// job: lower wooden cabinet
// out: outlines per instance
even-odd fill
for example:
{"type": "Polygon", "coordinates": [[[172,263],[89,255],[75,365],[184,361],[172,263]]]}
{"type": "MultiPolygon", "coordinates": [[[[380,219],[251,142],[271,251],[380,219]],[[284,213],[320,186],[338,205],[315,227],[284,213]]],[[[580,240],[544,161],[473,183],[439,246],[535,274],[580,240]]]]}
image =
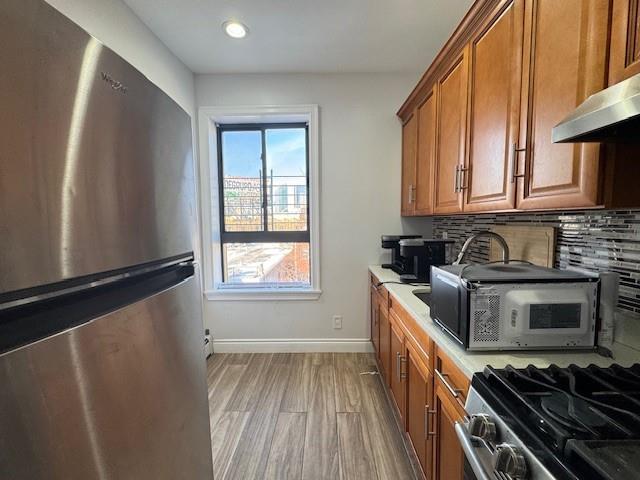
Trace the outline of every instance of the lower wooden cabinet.
{"type": "Polygon", "coordinates": [[[451,398],[450,393],[439,379],[436,379],[435,384],[434,411],[435,424],[434,447],[434,467],[433,465],[434,478],[440,480],[459,479],[463,479],[464,455],[455,431],[455,422],[462,419],[463,415],[456,403],[451,398]]]}
{"type": "Polygon", "coordinates": [[[421,467],[427,480],[431,480],[433,476],[433,439],[435,435],[433,420],[435,412],[433,402],[433,375],[422,361],[419,355],[410,344],[406,344],[406,390],[407,394],[406,409],[406,430],[421,467]]]}
{"type": "Polygon", "coordinates": [[[379,353],[379,363],[384,382],[388,387],[390,384],[390,350],[391,346],[390,342],[391,334],[391,328],[388,310],[384,308],[379,308],[379,336],[380,340],[379,353]]]}
{"type": "Polygon", "coordinates": [[[392,397],[395,402],[396,407],[400,414],[401,418],[405,418],[406,411],[405,404],[405,396],[406,392],[404,363],[406,358],[405,352],[404,337],[398,325],[398,318],[394,315],[393,311],[390,311],[391,323],[391,328],[390,347],[392,370],[390,373],[390,385],[392,397]]]}
{"type": "Polygon", "coordinates": [[[370,287],[370,319],[371,339],[376,357],[378,357],[379,353],[380,336],[379,319],[380,310],[378,297],[378,293],[374,283],[372,281],[372,285],[370,287]]]}
{"type": "Polygon", "coordinates": [[[436,347],[432,341],[409,314],[384,287],[376,287],[378,281],[372,274],[370,288],[372,337],[382,381],[400,417],[400,424],[413,448],[426,480],[463,480],[463,453],[455,432],[455,423],[465,415],[464,402],[469,386],[468,379],[445,354],[436,347]]]}

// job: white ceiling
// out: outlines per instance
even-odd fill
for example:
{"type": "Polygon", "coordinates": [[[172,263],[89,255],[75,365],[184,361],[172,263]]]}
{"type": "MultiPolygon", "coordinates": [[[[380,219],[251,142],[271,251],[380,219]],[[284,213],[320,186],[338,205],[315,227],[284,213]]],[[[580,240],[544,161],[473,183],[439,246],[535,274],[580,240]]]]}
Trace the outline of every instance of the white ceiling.
{"type": "Polygon", "coordinates": [[[195,73],[354,72],[412,72],[423,71],[433,59],[471,4],[471,0],[175,0],[124,0],[149,28],[195,73]],[[244,22],[251,31],[245,39],[235,41],[223,33],[221,24],[230,18],[244,22]]]}

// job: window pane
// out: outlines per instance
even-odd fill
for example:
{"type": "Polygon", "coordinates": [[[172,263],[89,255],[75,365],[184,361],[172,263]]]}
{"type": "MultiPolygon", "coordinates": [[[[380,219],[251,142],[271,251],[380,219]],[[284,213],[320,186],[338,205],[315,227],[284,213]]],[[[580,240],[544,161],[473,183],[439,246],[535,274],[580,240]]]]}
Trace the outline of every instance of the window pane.
{"type": "Polygon", "coordinates": [[[224,218],[225,231],[231,232],[238,231],[264,231],[264,224],[261,171],[262,167],[261,153],[262,149],[262,139],[260,131],[222,131],[222,150],[223,172],[224,218]]]}
{"type": "Polygon", "coordinates": [[[310,281],[309,243],[232,243],[224,245],[224,282],[232,284],[254,284],[266,283],[295,284],[303,283],[308,285],[310,281]]]}
{"type": "Polygon", "coordinates": [[[268,229],[272,231],[307,231],[307,161],[306,128],[283,128],[281,129],[267,129],[265,133],[268,194],[268,229]]]}

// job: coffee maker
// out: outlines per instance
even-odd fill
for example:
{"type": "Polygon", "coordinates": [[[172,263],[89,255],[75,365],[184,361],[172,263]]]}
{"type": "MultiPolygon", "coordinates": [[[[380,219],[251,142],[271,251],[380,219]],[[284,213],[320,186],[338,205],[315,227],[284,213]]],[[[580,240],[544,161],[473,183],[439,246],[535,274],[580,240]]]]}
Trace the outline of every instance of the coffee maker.
{"type": "Polygon", "coordinates": [[[411,264],[400,253],[400,241],[406,239],[416,239],[422,237],[419,235],[382,235],[381,240],[381,245],[383,249],[391,249],[391,263],[387,264],[382,264],[381,267],[386,269],[390,269],[400,275],[402,274],[411,272],[411,264]]]}
{"type": "Polygon", "coordinates": [[[440,266],[446,264],[446,251],[447,245],[453,244],[454,240],[436,239],[415,238],[411,239],[404,239],[399,241],[400,255],[405,259],[408,268],[406,272],[400,275],[400,281],[404,283],[430,283],[431,270],[431,266],[440,266]]]}

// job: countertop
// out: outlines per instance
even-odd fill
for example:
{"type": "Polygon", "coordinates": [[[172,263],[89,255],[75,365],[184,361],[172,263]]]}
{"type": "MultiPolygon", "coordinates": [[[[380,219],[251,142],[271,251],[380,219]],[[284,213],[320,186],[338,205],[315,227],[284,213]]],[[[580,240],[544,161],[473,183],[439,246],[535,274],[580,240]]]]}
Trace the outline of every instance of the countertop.
{"type": "MultiPolygon", "coordinates": [[[[605,357],[593,352],[561,351],[489,352],[467,352],[436,324],[431,319],[429,307],[414,295],[413,291],[428,291],[428,286],[421,287],[395,283],[385,283],[385,287],[407,311],[445,353],[460,369],[470,379],[474,373],[480,372],[488,365],[498,368],[503,368],[508,365],[518,368],[523,368],[529,365],[545,368],[552,364],[564,367],[573,364],[583,367],[593,364],[604,367],[615,363],[625,366],[640,362],[640,351],[615,342],[612,349],[613,358],[605,357]]],[[[399,276],[391,270],[382,268],[378,266],[370,266],[369,270],[382,282],[399,282],[399,276]]]]}

